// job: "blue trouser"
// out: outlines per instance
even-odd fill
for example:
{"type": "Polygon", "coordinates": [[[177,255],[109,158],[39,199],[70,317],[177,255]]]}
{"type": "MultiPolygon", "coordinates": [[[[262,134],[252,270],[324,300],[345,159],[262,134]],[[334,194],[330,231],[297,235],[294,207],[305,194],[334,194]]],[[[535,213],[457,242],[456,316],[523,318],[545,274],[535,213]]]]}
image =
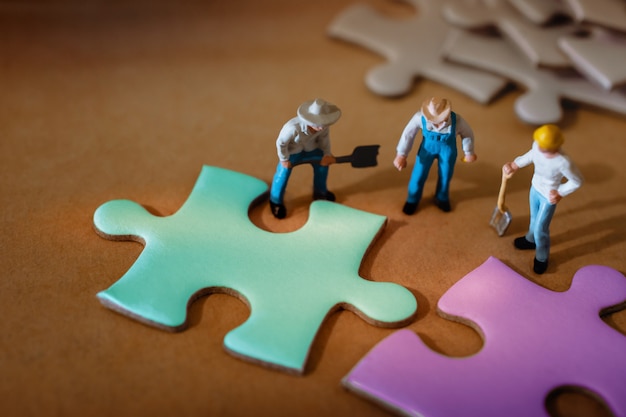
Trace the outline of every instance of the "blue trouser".
{"type": "Polygon", "coordinates": [[[422,196],[423,188],[431,167],[436,158],[438,161],[438,178],[435,197],[440,201],[449,201],[449,186],[452,177],[457,156],[456,140],[453,135],[449,140],[441,141],[425,136],[418,151],[414,167],[409,181],[407,202],[412,203],[418,203],[422,196]]]}
{"type": "MultiPolygon", "coordinates": [[[[297,164],[308,163],[312,165],[314,176],[314,193],[323,195],[327,193],[327,182],[329,166],[323,166],[319,163],[324,155],[322,150],[318,149],[311,151],[304,151],[290,156],[289,160],[293,166],[297,164]]],[[[273,180],[270,192],[270,201],[276,204],[283,204],[285,192],[289,178],[291,174],[292,168],[285,168],[279,161],[273,180]]]]}
{"type": "Polygon", "coordinates": [[[530,213],[530,222],[529,229],[526,235],[527,241],[536,243],[536,252],[535,256],[538,261],[544,262],[548,260],[550,249],[550,242],[549,229],[550,223],[556,208],[556,204],[551,204],[548,199],[531,186],[529,195],[530,213]]]}

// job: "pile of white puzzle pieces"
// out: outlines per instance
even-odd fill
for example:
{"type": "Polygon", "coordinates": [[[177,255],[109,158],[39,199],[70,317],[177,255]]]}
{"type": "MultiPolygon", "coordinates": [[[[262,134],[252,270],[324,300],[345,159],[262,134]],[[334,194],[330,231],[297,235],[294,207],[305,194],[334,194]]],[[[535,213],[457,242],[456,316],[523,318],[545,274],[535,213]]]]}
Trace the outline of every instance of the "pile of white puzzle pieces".
{"type": "Polygon", "coordinates": [[[526,90],[515,102],[515,112],[522,121],[535,125],[559,122],[563,116],[561,100],[565,99],[573,102],[608,110],[617,114],[626,114],[626,0],[403,0],[415,7],[415,15],[407,19],[396,19],[382,14],[369,5],[355,4],[338,15],[329,26],[328,33],[332,37],[360,45],[385,57],[387,62],[370,70],[366,77],[366,84],[371,91],[382,96],[397,97],[409,93],[416,78],[423,77],[451,87],[482,103],[489,103],[511,82],[526,90]]]}

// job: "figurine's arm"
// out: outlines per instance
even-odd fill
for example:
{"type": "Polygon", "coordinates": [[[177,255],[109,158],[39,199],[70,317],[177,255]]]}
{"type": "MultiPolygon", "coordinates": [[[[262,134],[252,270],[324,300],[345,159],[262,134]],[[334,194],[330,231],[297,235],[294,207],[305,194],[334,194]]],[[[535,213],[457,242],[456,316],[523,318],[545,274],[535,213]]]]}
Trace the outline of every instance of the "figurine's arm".
{"type": "Polygon", "coordinates": [[[281,164],[286,168],[291,168],[291,164],[289,161],[290,153],[289,146],[294,140],[297,134],[296,130],[294,126],[290,121],[284,125],[280,132],[276,141],[277,152],[278,158],[281,164]]]}
{"type": "Polygon", "coordinates": [[[474,152],[474,133],[470,126],[460,115],[456,114],[456,134],[460,135],[462,139],[462,147],[464,154],[463,162],[473,162],[478,158],[474,152]]]}
{"type": "Polygon", "coordinates": [[[413,145],[416,136],[421,128],[422,130],[422,116],[421,112],[417,112],[411,119],[404,129],[397,146],[397,154],[394,160],[394,166],[400,171],[407,166],[407,157],[413,145]]]}
{"type": "Polygon", "coordinates": [[[562,172],[563,176],[568,180],[565,182],[560,184],[557,190],[555,190],[557,203],[561,198],[566,196],[577,190],[582,185],[583,181],[582,175],[576,166],[571,162],[567,156],[564,156],[565,163],[562,172]]]}
{"type": "Polygon", "coordinates": [[[329,129],[327,126],[323,131],[319,133],[317,140],[318,148],[323,151],[323,156],[321,162],[320,160],[320,165],[325,166],[331,165],[337,161],[331,152],[330,139],[329,129]]]}
{"type": "Polygon", "coordinates": [[[519,168],[522,168],[532,163],[532,149],[523,155],[516,157],[514,161],[505,163],[502,169],[505,174],[509,176],[513,175],[519,168]]]}

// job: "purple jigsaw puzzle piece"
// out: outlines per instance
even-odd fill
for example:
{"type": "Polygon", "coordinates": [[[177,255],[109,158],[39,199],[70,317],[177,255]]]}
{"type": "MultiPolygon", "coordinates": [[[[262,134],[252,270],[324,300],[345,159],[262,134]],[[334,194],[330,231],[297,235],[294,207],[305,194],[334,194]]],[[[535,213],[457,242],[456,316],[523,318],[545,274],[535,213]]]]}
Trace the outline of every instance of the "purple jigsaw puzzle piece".
{"type": "Polygon", "coordinates": [[[577,271],[568,292],[552,292],[525,279],[495,258],[490,259],[459,281],[439,300],[438,309],[441,316],[469,324],[478,330],[484,340],[484,346],[477,354],[463,358],[448,357],[431,351],[412,330],[399,330],[381,342],[364,357],[343,381],[346,387],[403,415],[436,416],[548,416],[544,399],[554,389],[565,386],[574,386],[599,395],[616,416],[626,416],[626,337],[602,321],[599,313],[623,308],[626,298],[626,280],[620,272],[605,266],[587,266],[577,271]]]}

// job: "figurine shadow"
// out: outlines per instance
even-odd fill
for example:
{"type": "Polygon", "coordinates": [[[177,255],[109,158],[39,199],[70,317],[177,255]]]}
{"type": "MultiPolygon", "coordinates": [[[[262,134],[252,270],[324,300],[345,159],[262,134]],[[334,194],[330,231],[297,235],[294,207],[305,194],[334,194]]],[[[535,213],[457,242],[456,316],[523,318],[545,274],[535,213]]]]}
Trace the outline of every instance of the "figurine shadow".
{"type": "MultiPolygon", "coordinates": [[[[345,310],[345,308],[338,307],[329,312],[321,327],[311,347],[309,356],[305,370],[305,375],[316,370],[324,356],[328,342],[340,316],[338,312],[345,310]]],[[[399,228],[404,227],[408,223],[400,221],[388,220],[387,224],[380,235],[372,244],[363,258],[363,261],[359,269],[359,275],[362,279],[371,280],[372,274],[372,268],[381,249],[385,245],[385,241],[391,237],[399,228]]],[[[403,325],[384,325],[380,326],[370,323],[368,325],[376,328],[385,330],[383,335],[379,341],[388,336],[394,331],[398,329],[412,324],[422,319],[427,315],[431,308],[430,302],[426,296],[414,288],[405,286],[414,296],[417,301],[418,308],[415,315],[411,318],[410,323],[403,325]]],[[[383,276],[375,281],[393,282],[387,277],[383,276]]]]}
{"type": "Polygon", "coordinates": [[[379,167],[374,169],[368,170],[367,175],[363,175],[361,180],[352,183],[343,187],[336,189],[338,201],[342,198],[342,196],[359,193],[365,191],[370,192],[374,192],[386,190],[390,188],[397,187],[405,185],[404,180],[395,167],[391,166],[385,168],[379,167]]]}
{"type": "Polygon", "coordinates": [[[594,242],[582,241],[574,246],[554,251],[550,255],[557,266],[569,260],[587,255],[591,250],[595,251],[599,251],[613,247],[622,244],[626,241],[626,229],[619,226],[626,224],[626,214],[621,214],[579,226],[568,230],[552,237],[552,247],[558,247],[558,245],[565,242],[579,240],[581,236],[588,236],[592,235],[599,236],[594,242]]]}
{"type": "MultiPolygon", "coordinates": [[[[324,357],[328,343],[340,317],[338,313],[346,309],[341,308],[337,308],[331,311],[323,322],[311,346],[309,355],[303,376],[316,371],[324,357]]],[[[425,296],[418,291],[412,288],[407,288],[416,298],[418,306],[417,313],[409,324],[401,326],[378,325],[371,323],[365,324],[370,327],[377,333],[382,333],[381,338],[374,343],[377,343],[381,341],[392,333],[399,329],[410,325],[424,317],[430,308],[428,300],[425,296]]],[[[351,315],[356,313],[349,312],[351,315]]]]}
{"type": "MultiPolygon", "coordinates": [[[[451,185],[451,202],[453,209],[458,201],[468,201],[485,198],[493,198],[495,208],[501,182],[502,174],[502,165],[497,165],[487,162],[482,162],[480,160],[468,165],[467,169],[455,169],[455,176],[452,180],[451,185]],[[470,186],[463,189],[456,189],[454,185],[456,179],[470,184],[470,186]]],[[[507,193],[512,193],[527,190],[529,186],[532,175],[532,170],[521,170],[511,179],[507,182],[507,193]]]]}
{"type": "MultiPolygon", "coordinates": [[[[468,165],[468,169],[459,169],[458,165],[464,163],[458,162],[451,184],[450,197],[453,210],[459,201],[468,201],[488,197],[493,197],[495,203],[500,185],[501,173],[501,165],[495,165],[491,163],[486,163],[479,161],[468,165]],[[455,183],[459,181],[469,183],[471,187],[461,190],[456,189],[455,183]]],[[[335,190],[337,192],[338,202],[342,201],[342,196],[359,193],[364,191],[371,192],[382,191],[391,188],[398,188],[406,190],[413,167],[411,159],[408,166],[401,172],[392,166],[376,170],[359,181],[335,190]]],[[[430,169],[422,200],[426,201],[434,196],[435,186],[438,176],[438,169],[436,161],[430,169]]],[[[516,181],[510,181],[508,185],[508,191],[513,192],[527,189],[532,175],[531,169],[529,172],[520,172],[517,176],[516,181]]]]}

